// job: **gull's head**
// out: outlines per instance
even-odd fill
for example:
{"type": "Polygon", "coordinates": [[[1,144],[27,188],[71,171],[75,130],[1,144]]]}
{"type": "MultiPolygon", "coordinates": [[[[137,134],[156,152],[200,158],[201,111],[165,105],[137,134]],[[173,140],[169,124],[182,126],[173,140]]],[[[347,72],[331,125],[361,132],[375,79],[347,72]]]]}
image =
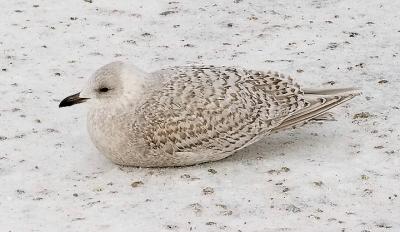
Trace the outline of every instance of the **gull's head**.
{"type": "Polygon", "coordinates": [[[137,83],[143,76],[142,72],[122,62],[114,62],[103,66],[96,71],[89,79],[81,92],[70,96],[60,102],[59,107],[64,107],[85,102],[87,101],[93,104],[99,104],[104,105],[112,103],[119,98],[125,97],[131,93],[137,83]]]}

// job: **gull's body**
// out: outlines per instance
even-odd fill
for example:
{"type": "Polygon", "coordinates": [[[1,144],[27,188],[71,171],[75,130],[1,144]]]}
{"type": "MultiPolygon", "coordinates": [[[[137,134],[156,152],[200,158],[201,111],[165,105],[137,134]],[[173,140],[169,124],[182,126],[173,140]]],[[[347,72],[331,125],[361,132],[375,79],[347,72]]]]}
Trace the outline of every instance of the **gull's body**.
{"type": "Polygon", "coordinates": [[[123,165],[147,167],[182,166],[222,159],[276,131],[297,126],[322,115],[331,108],[354,97],[358,93],[353,89],[317,90],[303,90],[291,79],[275,73],[248,70],[231,67],[198,66],[174,67],[151,73],[145,73],[131,65],[120,62],[114,62],[99,69],[90,80],[87,87],[80,93],[79,98],[88,98],[89,108],[87,125],[90,136],[96,147],[113,162],[123,165]]]}

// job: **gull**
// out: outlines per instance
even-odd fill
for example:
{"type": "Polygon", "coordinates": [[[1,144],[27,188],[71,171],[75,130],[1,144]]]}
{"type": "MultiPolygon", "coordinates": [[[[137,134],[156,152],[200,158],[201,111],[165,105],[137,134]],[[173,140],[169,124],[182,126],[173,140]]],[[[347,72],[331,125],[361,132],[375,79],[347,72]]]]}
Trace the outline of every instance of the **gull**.
{"type": "Polygon", "coordinates": [[[325,120],[328,110],[351,99],[361,93],[356,88],[310,89],[302,88],[290,77],[276,72],[248,70],[243,68],[207,65],[170,67],[149,73],[142,71],[133,64],[117,61],[100,67],[90,78],[80,93],[69,96],[60,102],[59,108],[85,102],[88,106],[87,126],[90,137],[97,149],[114,163],[125,166],[152,167],[184,166],[220,160],[231,155],[235,152],[260,140],[275,132],[298,127],[312,120],[325,120]]]}

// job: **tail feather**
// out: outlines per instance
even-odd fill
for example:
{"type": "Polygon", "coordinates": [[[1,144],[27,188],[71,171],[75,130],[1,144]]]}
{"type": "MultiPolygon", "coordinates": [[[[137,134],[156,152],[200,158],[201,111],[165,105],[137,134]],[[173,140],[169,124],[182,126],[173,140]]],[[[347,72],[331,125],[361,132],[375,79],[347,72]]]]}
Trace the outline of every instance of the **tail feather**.
{"type": "Polygon", "coordinates": [[[291,128],[302,125],[313,119],[317,118],[325,113],[332,108],[345,102],[351,99],[360,94],[360,90],[353,88],[344,88],[340,89],[303,89],[304,93],[304,97],[308,105],[304,108],[296,112],[292,115],[287,118],[278,126],[273,129],[272,132],[275,132],[291,128]]]}

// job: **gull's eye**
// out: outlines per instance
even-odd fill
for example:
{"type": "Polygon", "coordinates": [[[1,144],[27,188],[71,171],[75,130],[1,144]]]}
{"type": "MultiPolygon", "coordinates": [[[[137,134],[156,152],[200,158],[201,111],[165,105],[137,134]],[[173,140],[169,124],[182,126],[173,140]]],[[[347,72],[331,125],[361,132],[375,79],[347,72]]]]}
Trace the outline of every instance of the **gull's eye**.
{"type": "Polygon", "coordinates": [[[108,92],[109,90],[109,88],[105,87],[103,87],[99,89],[99,92],[108,92]]]}

